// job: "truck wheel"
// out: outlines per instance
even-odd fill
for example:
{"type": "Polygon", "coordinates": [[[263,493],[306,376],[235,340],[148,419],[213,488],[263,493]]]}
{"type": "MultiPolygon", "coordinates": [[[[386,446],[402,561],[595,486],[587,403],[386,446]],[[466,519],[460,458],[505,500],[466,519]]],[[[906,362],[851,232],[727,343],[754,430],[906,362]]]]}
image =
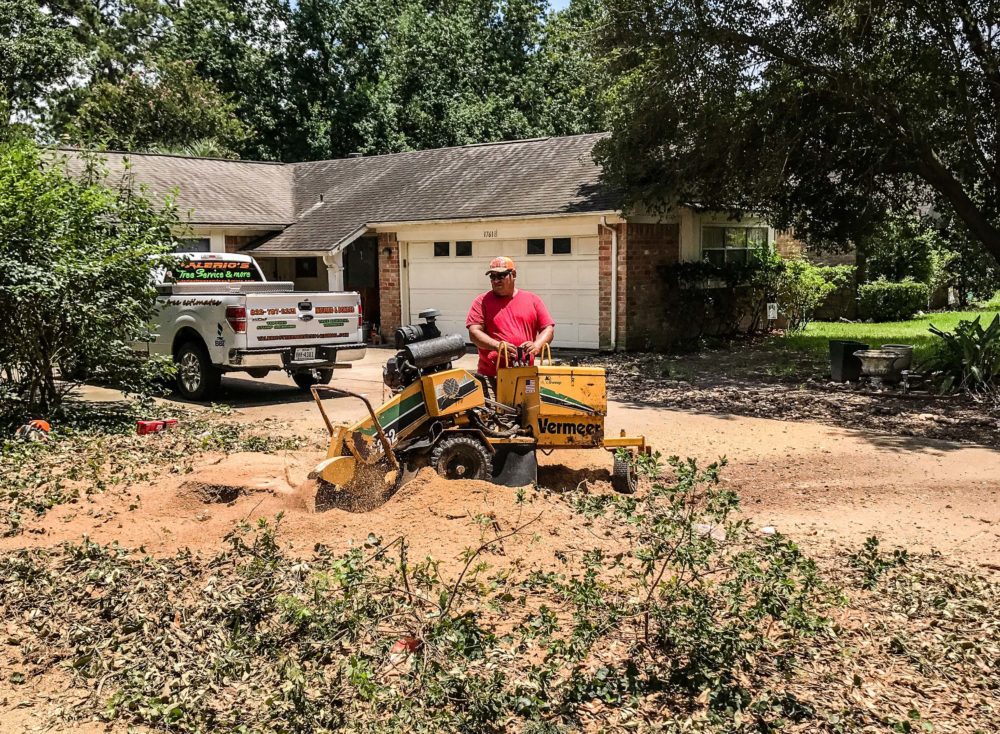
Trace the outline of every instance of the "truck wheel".
{"type": "Polygon", "coordinates": [[[269,373],[271,369],[264,367],[259,368],[252,368],[247,370],[247,372],[250,376],[254,378],[259,379],[266,377],[269,373]]]}
{"type": "Polygon", "coordinates": [[[620,493],[627,494],[635,493],[638,481],[637,472],[631,457],[624,459],[615,456],[613,464],[611,483],[614,490],[620,493]]]}
{"type": "Polygon", "coordinates": [[[180,348],[175,357],[177,368],[176,387],[177,391],[183,398],[196,401],[206,400],[214,395],[220,386],[221,380],[221,371],[212,364],[207,351],[204,346],[195,342],[186,342],[180,348]]]}
{"type": "Polygon", "coordinates": [[[482,442],[472,437],[460,434],[442,438],[434,448],[431,454],[431,464],[440,475],[448,479],[464,479],[487,480],[492,472],[491,457],[482,442]]]}
{"type": "Polygon", "coordinates": [[[309,370],[302,372],[297,372],[292,374],[292,379],[301,390],[308,391],[313,385],[320,384],[329,384],[332,378],[333,373],[333,369],[319,369],[315,370],[309,370]]]}

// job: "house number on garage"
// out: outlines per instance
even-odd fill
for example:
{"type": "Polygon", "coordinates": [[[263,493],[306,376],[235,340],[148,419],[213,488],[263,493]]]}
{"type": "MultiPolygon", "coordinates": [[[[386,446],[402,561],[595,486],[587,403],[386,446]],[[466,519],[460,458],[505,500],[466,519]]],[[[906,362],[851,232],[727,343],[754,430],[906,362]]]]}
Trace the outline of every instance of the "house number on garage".
{"type": "Polygon", "coordinates": [[[498,238],[498,230],[484,230],[483,235],[484,239],[498,238]]]}

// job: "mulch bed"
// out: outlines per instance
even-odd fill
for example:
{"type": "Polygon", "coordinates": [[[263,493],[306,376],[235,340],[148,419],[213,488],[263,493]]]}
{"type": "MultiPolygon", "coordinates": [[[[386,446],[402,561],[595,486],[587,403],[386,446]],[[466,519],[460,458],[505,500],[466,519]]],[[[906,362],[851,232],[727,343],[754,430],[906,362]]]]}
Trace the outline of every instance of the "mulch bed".
{"type": "Polygon", "coordinates": [[[706,413],[746,416],[787,420],[803,420],[912,437],[953,441],[1000,447],[1000,408],[995,401],[976,399],[963,395],[939,395],[923,392],[903,393],[897,389],[874,390],[865,385],[843,384],[814,379],[798,382],[726,376],[708,372],[683,381],[666,377],[655,367],[664,359],[658,355],[634,354],[616,354],[601,357],[599,361],[607,368],[609,397],[619,401],[706,413]]]}

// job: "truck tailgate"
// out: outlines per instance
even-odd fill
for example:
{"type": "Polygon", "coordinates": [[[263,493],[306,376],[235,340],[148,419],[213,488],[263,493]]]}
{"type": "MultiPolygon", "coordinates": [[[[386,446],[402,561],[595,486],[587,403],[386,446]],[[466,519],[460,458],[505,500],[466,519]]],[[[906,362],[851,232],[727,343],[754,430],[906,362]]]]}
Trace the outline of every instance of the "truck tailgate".
{"type": "Polygon", "coordinates": [[[270,294],[246,294],[247,322],[247,347],[251,349],[327,344],[357,344],[362,341],[359,294],[353,292],[337,293],[290,292],[270,294]]]}

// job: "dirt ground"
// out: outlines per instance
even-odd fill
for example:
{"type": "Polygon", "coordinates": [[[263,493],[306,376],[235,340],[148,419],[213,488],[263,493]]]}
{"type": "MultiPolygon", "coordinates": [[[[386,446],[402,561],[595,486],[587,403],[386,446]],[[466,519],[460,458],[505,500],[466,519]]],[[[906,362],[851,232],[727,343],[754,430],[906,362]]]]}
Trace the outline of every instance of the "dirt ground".
{"type": "MultiPolygon", "coordinates": [[[[594,492],[610,492],[610,455],[600,451],[567,451],[540,458],[539,491],[527,490],[519,502],[518,491],[481,482],[446,481],[427,470],[379,507],[364,513],[311,510],[312,483],[306,476],[324,454],[325,430],[316,407],[282,375],[262,380],[225,378],[223,401],[233,406],[232,418],[265,435],[302,435],[304,449],[273,453],[203,454],[187,469],[172,468],[126,490],[98,494],[55,508],[39,520],[28,521],[22,534],[0,539],[0,554],[85,538],[165,554],[184,548],[207,554],[223,547],[225,535],[238,524],[283,515],[280,538],[290,550],[308,554],[318,543],[338,551],[367,541],[372,534],[388,542],[403,534],[410,540],[412,559],[428,555],[458,567],[466,550],[521,526],[524,530],[491,549],[491,562],[525,568],[550,565],[557,554],[572,555],[616,541],[558,499],[557,493],[582,486],[594,492]]],[[[819,557],[857,546],[876,533],[885,547],[904,546],[914,552],[939,551],[952,563],[1000,573],[1000,452],[990,447],[798,420],[794,421],[666,408],[621,384],[609,405],[608,432],[642,433],[665,456],[695,457],[703,465],[726,456],[723,481],[740,491],[744,510],[757,526],[773,526],[819,557]]],[[[122,727],[77,723],[67,729],[51,728],[60,708],[72,704],[72,688],[63,672],[54,672],[17,688],[0,684],[0,731],[125,731],[122,727]]],[[[381,366],[388,352],[373,349],[363,363],[337,375],[337,385],[364,393],[376,404],[382,399],[381,366]]],[[[336,400],[328,403],[334,421],[355,420],[363,409],[356,401],[336,400]]],[[[90,387],[87,399],[117,399],[114,392],[90,387]]]]}
{"type": "MultiPolygon", "coordinates": [[[[789,421],[668,409],[613,394],[607,421],[608,431],[641,432],[665,456],[693,457],[705,464],[725,456],[724,481],[740,491],[745,512],[760,526],[774,526],[817,553],[843,545],[854,547],[874,533],[888,545],[902,545],[917,551],[936,550],[970,564],[1000,567],[1000,452],[990,447],[832,426],[810,421],[789,421]]],[[[21,535],[0,540],[0,552],[24,546],[44,546],[82,537],[165,553],[183,547],[208,550],[219,546],[233,524],[284,513],[284,537],[291,546],[307,550],[319,542],[337,549],[363,541],[371,533],[387,538],[405,534],[413,541],[414,551],[452,559],[482,537],[482,517],[492,517],[503,532],[540,513],[532,531],[571,543],[574,533],[588,530],[568,526],[559,505],[544,492],[531,494],[532,502],[517,504],[514,490],[475,482],[447,482],[427,473],[373,512],[309,511],[301,488],[310,469],[322,458],[325,433],[317,408],[282,375],[260,380],[225,378],[223,400],[234,406],[233,419],[250,423],[262,433],[305,436],[309,449],[275,454],[203,455],[188,475],[166,474],[130,490],[128,502],[114,494],[93,496],[92,500],[56,508],[21,535]]],[[[585,483],[595,491],[609,491],[610,457],[603,451],[564,451],[540,458],[539,487],[556,493],[585,483]]],[[[339,386],[366,394],[375,404],[382,399],[381,366],[388,352],[374,349],[363,362],[336,375],[339,386]]],[[[357,400],[332,400],[327,403],[333,420],[354,420],[363,409],[357,400]]],[[[111,392],[92,388],[88,398],[115,397],[111,392]]]]}

